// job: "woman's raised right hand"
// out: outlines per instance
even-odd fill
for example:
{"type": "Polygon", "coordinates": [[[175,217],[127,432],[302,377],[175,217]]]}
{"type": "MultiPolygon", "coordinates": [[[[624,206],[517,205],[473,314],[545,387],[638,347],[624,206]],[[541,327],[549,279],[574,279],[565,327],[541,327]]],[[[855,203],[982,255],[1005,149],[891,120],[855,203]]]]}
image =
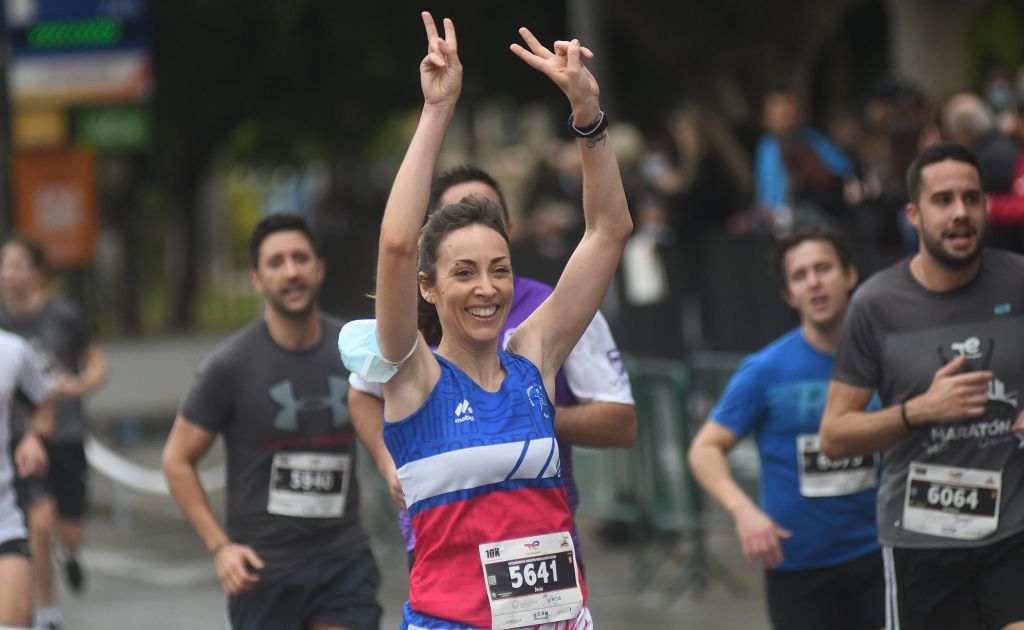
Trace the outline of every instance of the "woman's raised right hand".
{"type": "Polygon", "coordinates": [[[448,18],[443,19],[444,37],[439,35],[431,14],[425,11],[421,13],[427,37],[428,50],[420,65],[421,85],[424,97],[425,105],[435,107],[454,106],[460,94],[462,82],[462,66],[458,56],[456,31],[452,20],[448,18]]]}

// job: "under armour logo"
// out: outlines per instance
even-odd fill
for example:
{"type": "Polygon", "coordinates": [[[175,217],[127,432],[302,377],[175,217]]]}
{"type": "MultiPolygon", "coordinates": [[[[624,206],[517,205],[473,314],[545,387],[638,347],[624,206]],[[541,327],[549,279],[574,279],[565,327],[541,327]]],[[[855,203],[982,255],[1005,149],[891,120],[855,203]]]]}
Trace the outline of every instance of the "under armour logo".
{"type": "Polygon", "coordinates": [[[296,400],[290,379],[284,380],[270,387],[268,393],[271,399],[282,408],[273,419],[275,428],[285,431],[298,431],[298,411],[304,411],[330,409],[332,413],[332,423],[335,428],[340,428],[349,422],[349,415],[345,400],[348,387],[348,382],[344,378],[332,375],[327,377],[329,396],[307,396],[296,400]]]}

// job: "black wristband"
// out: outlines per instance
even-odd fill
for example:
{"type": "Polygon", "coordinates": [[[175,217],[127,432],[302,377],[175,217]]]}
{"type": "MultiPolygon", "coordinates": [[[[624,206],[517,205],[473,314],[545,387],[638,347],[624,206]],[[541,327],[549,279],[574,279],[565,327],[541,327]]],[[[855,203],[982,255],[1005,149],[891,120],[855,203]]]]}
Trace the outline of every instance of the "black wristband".
{"type": "Polygon", "coordinates": [[[608,119],[604,112],[600,111],[597,121],[589,126],[582,129],[577,128],[574,124],[574,119],[571,113],[568,120],[568,128],[571,134],[580,138],[590,138],[599,134],[607,128],[608,124],[608,119]]]}
{"type": "Polygon", "coordinates": [[[907,413],[906,405],[906,401],[900,403],[900,416],[903,423],[908,432],[913,432],[915,429],[909,420],[907,413]]]}

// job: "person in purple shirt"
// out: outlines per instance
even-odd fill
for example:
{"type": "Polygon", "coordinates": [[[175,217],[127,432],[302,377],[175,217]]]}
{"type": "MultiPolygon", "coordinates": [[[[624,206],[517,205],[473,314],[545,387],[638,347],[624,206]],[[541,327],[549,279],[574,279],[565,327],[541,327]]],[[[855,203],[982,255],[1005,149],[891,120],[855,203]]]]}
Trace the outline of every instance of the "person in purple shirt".
{"type": "MultiPolygon", "coordinates": [[[[629,380],[608,324],[599,311],[557,375],[555,397],[555,430],[558,440],[561,472],[566,488],[570,509],[574,514],[579,503],[579,496],[572,474],[571,448],[573,444],[588,447],[629,447],[636,438],[637,422],[629,380]]],[[[410,568],[415,558],[415,540],[394,463],[383,442],[383,401],[379,384],[368,382],[352,372],[349,379],[348,405],[357,434],[373,458],[378,471],[387,482],[393,499],[400,507],[399,524],[406,541],[410,568]]],[[[434,208],[458,201],[470,195],[480,195],[497,203],[502,208],[508,232],[512,230],[505,198],[495,180],[480,168],[463,164],[447,171],[435,180],[430,207],[434,208]]],[[[514,295],[508,318],[501,332],[502,347],[506,344],[516,329],[552,292],[553,288],[541,282],[520,276],[514,276],[514,295]]],[[[440,332],[431,340],[431,330],[423,330],[427,341],[436,342],[440,332]]]]}

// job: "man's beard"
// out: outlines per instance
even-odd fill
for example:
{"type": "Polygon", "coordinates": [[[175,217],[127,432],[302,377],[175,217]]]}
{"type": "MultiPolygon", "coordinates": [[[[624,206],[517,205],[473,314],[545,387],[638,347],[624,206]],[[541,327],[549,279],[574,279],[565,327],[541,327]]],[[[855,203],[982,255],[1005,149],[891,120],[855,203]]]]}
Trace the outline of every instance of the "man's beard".
{"type": "Polygon", "coordinates": [[[982,243],[983,231],[978,231],[974,248],[964,256],[958,257],[952,255],[942,248],[941,239],[937,242],[930,237],[927,231],[922,228],[922,240],[925,248],[929,253],[939,264],[948,269],[953,270],[958,270],[970,266],[980,255],[982,248],[982,243]]]}
{"type": "Polygon", "coordinates": [[[286,306],[283,301],[275,297],[267,297],[267,303],[275,312],[283,317],[293,321],[300,321],[308,318],[317,309],[317,296],[318,292],[314,292],[313,296],[310,299],[304,306],[298,309],[293,309],[286,306]]]}

